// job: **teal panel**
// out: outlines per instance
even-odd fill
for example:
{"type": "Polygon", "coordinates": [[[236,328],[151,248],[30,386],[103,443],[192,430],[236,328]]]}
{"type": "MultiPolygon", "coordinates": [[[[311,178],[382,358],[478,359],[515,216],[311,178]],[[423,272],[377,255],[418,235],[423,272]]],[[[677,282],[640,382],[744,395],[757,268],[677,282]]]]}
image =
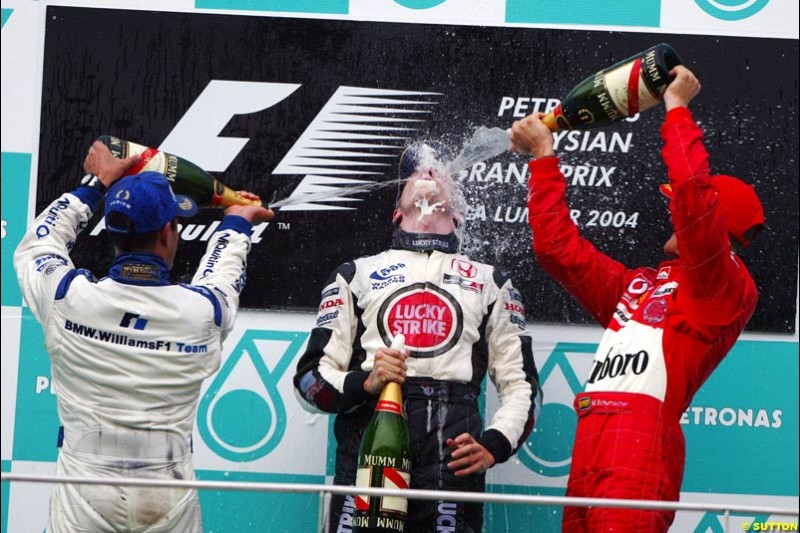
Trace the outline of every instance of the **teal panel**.
{"type": "MultiPolygon", "coordinates": [[[[698,523],[694,530],[694,533],[726,533],[724,525],[725,521],[725,517],[723,513],[709,512],[704,515],[698,523]]],[[[749,530],[753,531],[760,531],[753,528],[756,523],[760,525],[769,520],[770,515],[766,514],[753,515],[751,514],[731,513],[730,518],[741,517],[752,518],[751,522],[742,522],[742,530],[749,531],[744,527],[749,525],[749,530]]],[[[759,529],[762,531],[778,531],[785,530],[776,524],[782,524],[775,521],[776,527],[767,529],[759,529]]]]}
{"type": "MultiPolygon", "coordinates": [[[[4,533],[7,531],[9,495],[10,485],[9,481],[5,481],[0,484],[1,501],[0,505],[2,506],[2,521],[0,524],[0,533],[4,533]]],[[[0,461],[0,469],[3,473],[7,473],[11,471],[11,461],[0,461]]],[[[5,9],[3,13],[5,21],[5,9]]]]}
{"type": "Polygon", "coordinates": [[[661,0],[604,0],[600,2],[592,0],[561,0],[557,2],[550,0],[506,0],[506,22],[514,23],[607,25],[660,27],[661,0]]]}
{"type": "Polygon", "coordinates": [[[293,12],[310,13],[341,14],[348,14],[349,6],[349,0],[195,0],[195,7],[199,9],[215,9],[240,10],[293,12]]]}
{"type": "Polygon", "coordinates": [[[22,308],[19,366],[16,404],[14,437],[12,460],[39,461],[55,461],[57,457],[57,441],[59,422],[56,405],[56,398],[50,386],[51,370],[49,358],[45,348],[44,334],[41,326],[33,316],[28,308],[22,308]]]}
{"type": "MultiPolygon", "coordinates": [[[[2,26],[0,27],[4,27],[4,26],[11,15],[14,9],[10,9],[2,8],[2,26]]],[[[5,507],[4,509],[4,514],[5,512],[5,507]]]]}
{"type": "Polygon", "coordinates": [[[787,342],[739,341],[695,397],[686,415],[683,428],[687,444],[687,457],[682,491],[798,496],[798,343],[787,342]]]}
{"type": "MultiPolygon", "coordinates": [[[[28,195],[30,178],[31,160],[31,154],[3,152],[0,162],[0,177],[2,181],[2,194],[0,198],[0,206],[2,210],[2,241],[0,256],[2,302],[2,306],[22,306],[22,297],[13,267],[13,255],[16,248],[25,233],[27,222],[28,195]]],[[[3,24],[7,17],[5,8],[3,14],[3,24]]]]}
{"type": "MultiPolygon", "coordinates": [[[[301,494],[294,494],[267,492],[256,492],[201,490],[199,493],[205,533],[239,533],[258,532],[305,533],[317,531],[319,514],[319,497],[317,493],[301,494]]],[[[196,475],[199,480],[219,481],[324,484],[324,476],[267,474],[226,471],[217,471],[197,470],[196,475]]]]}
{"type": "Polygon", "coordinates": [[[328,440],[327,445],[326,468],[326,475],[331,476],[335,476],[335,464],[337,445],[334,432],[334,415],[327,416],[328,422],[328,440]]]}
{"type": "MultiPolygon", "coordinates": [[[[484,532],[554,532],[561,531],[562,508],[558,506],[543,506],[508,504],[485,504],[484,509],[484,532]]],[[[563,496],[566,490],[561,488],[513,486],[509,485],[487,485],[487,492],[497,494],[552,496],[563,496]]]]}

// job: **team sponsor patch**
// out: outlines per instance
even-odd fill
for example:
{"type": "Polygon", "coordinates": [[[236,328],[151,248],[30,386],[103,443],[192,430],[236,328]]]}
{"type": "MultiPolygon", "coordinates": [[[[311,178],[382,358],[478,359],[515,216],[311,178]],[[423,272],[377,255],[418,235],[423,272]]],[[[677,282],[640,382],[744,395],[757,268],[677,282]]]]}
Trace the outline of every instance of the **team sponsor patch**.
{"type": "Polygon", "coordinates": [[[338,317],[339,311],[340,310],[336,310],[331,312],[320,315],[317,319],[316,323],[316,327],[320,327],[329,325],[330,323],[338,317]]]}
{"type": "Polygon", "coordinates": [[[323,301],[322,301],[319,307],[318,311],[321,312],[325,310],[341,306],[344,303],[341,297],[335,296],[323,301]]]}
{"type": "Polygon", "coordinates": [[[374,271],[370,274],[370,278],[377,281],[384,281],[389,279],[394,276],[396,272],[402,269],[406,266],[404,263],[397,263],[386,267],[378,269],[374,271]]]}
{"type": "Polygon", "coordinates": [[[517,303],[511,302],[507,302],[503,305],[505,309],[513,313],[517,313],[524,316],[525,312],[524,307],[517,303]]]}
{"type": "Polygon", "coordinates": [[[120,272],[120,277],[131,280],[147,281],[160,280],[161,269],[158,266],[142,263],[130,263],[122,265],[120,272]]]}
{"type": "Polygon", "coordinates": [[[627,376],[638,376],[645,372],[649,366],[651,357],[646,350],[640,350],[636,352],[624,353],[615,353],[610,349],[603,359],[595,358],[593,362],[593,366],[587,381],[587,385],[597,383],[608,379],[613,380],[619,378],[621,379],[627,376]]]}
{"type": "Polygon", "coordinates": [[[404,275],[396,275],[388,278],[387,280],[378,282],[373,282],[371,286],[372,290],[380,290],[392,285],[403,283],[405,283],[406,280],[404,275]]]}
{"type": "Polygon", "coordinates": [[[58,255],[53,254],[49,254],[40,257],[35,260],[36,270],[37,272],[41,272],[46,267],[54,264],[58,266],[67,265],[67,260],[62,257],[58,255]]]}
{"type": "Polygon", "coordinates": [[[403,263],[397,263],[386,267],[375,270],[369,276],[373,281],[371,286],[372,290],[379,290],[398,283],[404,283],[406,279],[404,275],[399,273],[407,266],[403,263]]]}
{"type": "Polygon", "coordinates": [[[587,396],[585,397],[581,397],[578,401],[578,406],[580,410],[585,410],[590,408],[591,406],[591,398],[587,396]]]}
{"type": "Polygon", "coordinates": [[[614,315],[616,319],[619,323],[624,325],[626,323],[630,320],[630,316],[627,312],[625,308],[621,304],[614,310],[614,315]]]}
{"type": "Polygon", "coordinates": [[[339,293],[339,287],[333,287],[324,291],[321,295],[321,300],[324,300],[332,296],[340,294],[339,293]]]}
{"type": "Polygon", "coordinates": [[[463,289],[480,294],[484,291],[485,284],[476,281],[465,279],[458,275],[445,273],[442,281],[443,284],[456,285],[463,289]]]}
{"type": "Polygon", "coordinates": [[[659,271],[656,279],[659,280],[669,279],[671,269],[670,265],[666,267],[662,267],[659,271]]]}
{"type": "Polygon", "coordinates": [[[448,351],[459,341],[463,328],[463,312],[457,300],[448,292],[438,286],[422,283],[417,283],[397,290],[384,301],[378,312],[378,328],[380,334],[388,346],[396,335],[403,334],[406,340],[406,346],[413,357],[433,357],[448,351]]]}
{"type": "Polygon", "coordinates": [[[655,290],[651,296],[652,298],[669,295],[675,291],[678,285],[677,282],[669,282],[660,286],[655,290]]]}
{"type": "Polygon", "coordinates": [[[643,317],[645,321],[651,324],[656,324],[661,322],[664,318],[667,307],[666,299],[662,298],[650,300],[643,309],[643,317]]]}
{"type": "Polygon", "coordinates": [[[307,400],[323,410],[336,410],[336,401],[330,389],[326,388],[322,381],[316,378],[312,371],[308,371],[301,379],[299,384],[303,395],[307,400]]]}
{"type": "Polygon", "coordinates": [[[643,294],[650,288],[651,284],[647,279],[640,277],[635,277],[629,284],[626,290],[627,295],[637,297],[643,294]]]}
{"type": "Polygon", "coordinates": [[[508,289],[510,290],[505,291],[505,295],[506,301],[515,302],[519,303],[521,306],[523,303],[522,294],[517,290],[513,288],[508,289]]]}
{"type": "Polygon", "coordinates": [[[513,324],[515,325],[522,330],[526,330],[526,324],[524,319],[520,317],[515,314],[511,314],[510,316],[509,314],[509,321],[513,324]]]}
{"type": "Polygon", "coordinates": [[[59,269],[60,265],[54,264],[50,263],[52,264],[47,265],[47,266],[43,272],[44,277],[45,276],[49,276],[56,272],[59,269]]]}
{"type": "Polygon", "coordinates": [[[455,258],[451,260],[451,271],[457,274],[463,278],[470,279],[475,278],[478,272],[477,267],[468,261],[460,259],[455,258]]]}

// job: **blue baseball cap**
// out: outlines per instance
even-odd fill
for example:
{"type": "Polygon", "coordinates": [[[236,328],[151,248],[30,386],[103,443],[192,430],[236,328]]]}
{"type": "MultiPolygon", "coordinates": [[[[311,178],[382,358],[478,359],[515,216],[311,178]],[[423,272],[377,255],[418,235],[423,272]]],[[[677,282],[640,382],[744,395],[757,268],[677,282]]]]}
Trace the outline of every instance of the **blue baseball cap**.
{"type": "Polygon", "coordinates": [[[125,177],[116,181],[107,192],[105,203],[106,229],[111,233],[132,235],[146,233],[158,230],[178,216],[189,217],[197,214],[197,204],[190,197],[174,194],[167,179],[162,173],[147,171],[136,175],[125,177]],[[113,213],[124,215],[126,224],[113,225],[108,222],[108,215],[113,213]]]}

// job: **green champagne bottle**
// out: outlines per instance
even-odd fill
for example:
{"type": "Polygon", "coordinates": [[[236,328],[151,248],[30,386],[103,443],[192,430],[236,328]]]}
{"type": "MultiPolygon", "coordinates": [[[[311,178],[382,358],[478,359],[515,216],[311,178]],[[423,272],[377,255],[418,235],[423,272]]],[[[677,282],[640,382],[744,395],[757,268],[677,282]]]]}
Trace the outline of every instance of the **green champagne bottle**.
{"type": "Polygon", "coordinates": [[[551,131],[570,129],[588,129],[601,127],[634,115],[655,105],[662,100],[664,90],[671,81],[669,72],[682,62],[676,51],[668,44],[661,43],[599,72],[583,80],[563,99],[558,107],[541,119],[551,131]]]}
{"type": "MultiPolygon", "coordinates": [[[[410,442],[408,424],[403,412],[401,387],[398,383],[390,382],[385,385],[382,391],[374,414],[363,435],[358,457],[356,487],[389,488],[409,488],[411,463],[410,454],[410,442]]],[[[353,520],[353,531],[360,533],[403,533],[408,502],[406,498],[396,497],[372,497],[364,495],[356,495],[355,500],[356,511],[353,520]]],[[[403,350],[405,338],[399,333],[393,340],[391,348],[403,350]]]]}
{"type": "Polygon", "coordinates": [[[106,145],[116,158],[125,158],[135,154],[141,154],[141,158],[138,164],[127,170],[125,176],[137,174],[146,171],[155,171],[164,174],[171,183],[174,193],[188,196],[195,200],[199,207],[224,208],[233,205],[261,205],[268,206],[259,201],[249,200],[227,186],[193,163],[178,156],[149,147],[107,135],[103,135],[96,139],[106,145]]]}

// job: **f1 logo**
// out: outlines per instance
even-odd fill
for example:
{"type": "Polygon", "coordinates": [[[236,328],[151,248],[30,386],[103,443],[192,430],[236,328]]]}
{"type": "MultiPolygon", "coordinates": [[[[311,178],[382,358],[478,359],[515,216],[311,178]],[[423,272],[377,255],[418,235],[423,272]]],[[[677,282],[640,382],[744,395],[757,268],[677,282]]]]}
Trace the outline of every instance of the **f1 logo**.
{"type": "Polygon", "coordinates": [[[133,329],[140,330],[144,330],[148,321],[144,318],[137,314],[131,313],[126,312],[123,317],[120,323],[120,327],[126,328],[131,327],[131,322],[134,321],[133,325],[133,329]]]}

